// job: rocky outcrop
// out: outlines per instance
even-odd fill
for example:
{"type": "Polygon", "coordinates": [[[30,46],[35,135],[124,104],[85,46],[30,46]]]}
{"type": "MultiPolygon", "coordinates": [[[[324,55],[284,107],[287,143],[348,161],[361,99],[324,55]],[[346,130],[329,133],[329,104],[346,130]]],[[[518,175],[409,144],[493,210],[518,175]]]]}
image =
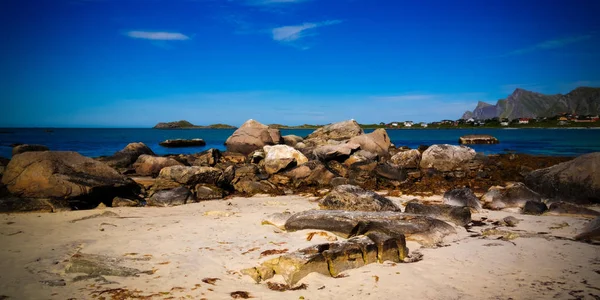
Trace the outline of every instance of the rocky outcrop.
{"type": "Polygon", "coordinates": [[[202,139],[198,138],[194,139],[171,139],[160,142],[159,145],[164,147],[173,148],[186,147],[190,147],[205,146],[206,142],[202,139]]]}
{"type": "Polygon", "coordinates": [[[525,178],[524,183],[531,189],[550,199],[582,204],[591,203],[600,203],[600,152],[593,153],[582,155],[572,160],[558,164],[548,168],[540,169],[530,172],[525,178]]]}
{"type": "Polygon", "coordinates": [[[471,189],[467,188],[461,188],[459,189],[454,189],[446,192],[443,196],[443,203],[454,206],[464,207],[468,207],[473,209],[479,212],[482,208],[481,204],[471,189]]]}
{"type": "Polygon", "coordinates": [[[367,233],[366,236],[355,237],[342,242],[313,245],[279,257],[263,262],[260,266],[243,270],[240,273],[251,276],[257,283],[270,279],[275,275],[281,275],[289,287],[293,286],[310,273],[317,273],[333,277],[337,277],[344,271],[351,269],[358,268],[371,263],[383,263],[384,261],[403,262],[409,257],[404,236],[400,235],[393,237],[376,233],[367,233]]]}
{"type": "Polygon", "coordinates": [[[451,171],[474,159],[477,153],[471,148],[464,146],[456,146],[445,144],[433,145],[423,152],[420,164],[420,167],[425,169],[432,168],[444,172],[451,171]]]}
{"type": "Polygon", "coordinates": [[[124,148],[111,156],[107,157],[102,157],[97,159],[103,162],[114,168],[126,168],[132,166],[141,155],[149,155],[154,156],[155,154],[148,146],[140,142],[135,143],[130,143],[124,148]]]}
{"type": "Polygon", "coordinates": [[[26,198],[38,198],[67,199],[72,206],[79,208],[89,208],[97,206],[101,202],[110,203],[115,196],[127,196],[136,194],[139,189],[135,183],[105,164],[73,152],[46,151],[44,152],[26,152],[13,157],[6,169],[2,178],[2,182],[13,195],[26,198]]]}
{"type": "Polygon", "coordinates": [[[266,145],[271,145],[280,144],[282,140],[280,133],[278,129],[269,129],[269,127],[254,120],[251,119],[247,121],[228,138],[225,143],[228,151],[241,153],[248,156],[252,151],[263,148],[266,145]]]}
{"type": "Polygon", "coordinates": [[[166,167],[179,165],[183,165],[183,164],[172,158],[147,155],[143,154],[145,155],[140,155],[136,161],[133,165],[136,174],[143,176],[152,176],[154,177],[158,175],[162,169],[166,167]]]}
{"type": "Polygon", "coordinates": [[[356,236],[368,232],[380,232],[392,236],[396,236],[401,234],[405,235],[407,240],[415,241],[425,246],[434,246],[442,241],[445,236],[456,233],[454,227],[443,221],[425,216],[415,215],[389,211],[373,212],[329,210],[311,210],[294,214],[285,222],[285,229],[288,231],[294,231],[306,229],[321,230],[325,230],[345,238],[356,236]]]}
{"type": "MultiPolygon", "coordinates": [[[[0,213],[29,212],[55,212],[71,210],[71,205],[67,200],[63,199],[35,198],[21,198],[13,196],[4,196],[0,198],[0,213]]],[[[91,204],[90,208],[94,206],[91,204]]]]}
{"type": "Polygon", "coordinates": [[[160,172],[158,177],[164,179],[174,181],[186,185],[194,185],[200,183],[216,184],[223,172],[220,169],[212,167],[186,166],[180,165],[176,165],[163,168],[160,172]]]}
{"type": "Polygon", "coordinates": [[[532,201],[541,202],[543,198],[539,194],[529,189],[523,183],[517,182],[509,184],[505,187],[495,186],[490,188],[487,193],[482,196],[482,200],[485,204],[486,208],[497,210],[507,208],[516,207],[520,208],[524,207],[527,201],[532,201]]]}
{"type": "Polygon", "coordinates": [[[333,190],[323,199],[319,202],[319,206],[323,209],[334,210],[359,211],[401,211],[399,207],[395,205],[392,201],[374,192],[365,190],[357,186],[351,185],[340,185],[333,188],[333,190]]]}
{"type": "Polygon", "coordinates": [[[576,115],[596,115],[600,114],[600,88],[584,87],[579,87],[565,95],[545,95],[518,88],[510,95],[506,99],[498,100],[495,106],[480,101],[473,112],[467,111],[462,118],[465,119],[472,118],[480,120],[495,118],[506,118],[510,119],[525,118],[550,117],[566,112],[576,115]]]}
{"type": "Polygon", "coordinates": [[[12,152],[12,156],[13,156],[26,152],[45,151],[49,151],[49,149],[47,146],[34,144],[22,144],[14,147],[13,146],[12,152]]]}
{"type": "Polygon", "coordinates": [[[274,174],[291,166],[301,165],[309,161],[302,153],[297,150],[289,146],[285,145],[276,145],[274,146],[266,146],[263,148],[265,153],[264,165],[266,172],[270,174],[274,174]]]}
{"type": "Polygon", "coordinates": [[[421,153],[415,149],[403,151],[397,153],[390,158],[390,162],[402,168],[411,169],[415,169],[419,168],[420,163],[421,159],[421,153]]]}
{"type": "Polygon", "coordinates": [[[351,138],[348,143],[352,143],[359,144],[361,150],[365,150],[376,154],[380,157],[389,158],[389,150],[391,142],[389,137],[385,129],[380,128],[368,134],[364,134],[356,136],[351,138]]]}
{"type": "Polygon", "coordinates": [[[360,126],[356,121],[352,120],[349,120],[340,122],[327,125],[317,129],[306,138],[304,142],[313,145],[322,145],[326,144],[330,140],[334,140],[338,141],[347,140],[360,135],[364,133],[364,132],[360,126]]]}
{"type": "Polygon", "coordinates": [[[458,139],[459,144],[498,144],[499,140],[496,138],[490,135],[464,135],[466,136],[462,136],[458,139]]]}
{"type": "Polygon", "coordinates": [[[405,213],[415,214],[422,215],[438,219],[445,221],[451,222],[459,226],[464,226],[471,222],[471,212],[469,208],[465,206],[461,207],[451,205],[441,204],[422,204],[415,201],[412,201],[406,204],[405,213]]]}

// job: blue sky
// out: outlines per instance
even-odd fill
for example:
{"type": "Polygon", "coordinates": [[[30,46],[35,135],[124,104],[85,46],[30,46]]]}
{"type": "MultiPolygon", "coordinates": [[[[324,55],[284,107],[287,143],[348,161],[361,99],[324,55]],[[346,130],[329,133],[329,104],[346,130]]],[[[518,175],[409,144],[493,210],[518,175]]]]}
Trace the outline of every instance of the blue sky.
{"type": "Polygon", "coordinates": [[[517,87],[544,93],[565,93],[578,86],[600,86],[600,1],[538,1],[486,0],[460,1],[296,0],[197,0],[193,1],[127,0],[0,0],[1,46],[0,87],[3,111],[0,127],[46,126],[65,127],[148,127],[158,122],[185,119],[197,124],[225,123],[238,125],[251,118],[267,123],[301,124],[305,123],[322,124],[353,118],[362,123],[372,123],[408,120],[429,121],[458,118],[480,100],[492,103],[507,96],[517,87]]]}

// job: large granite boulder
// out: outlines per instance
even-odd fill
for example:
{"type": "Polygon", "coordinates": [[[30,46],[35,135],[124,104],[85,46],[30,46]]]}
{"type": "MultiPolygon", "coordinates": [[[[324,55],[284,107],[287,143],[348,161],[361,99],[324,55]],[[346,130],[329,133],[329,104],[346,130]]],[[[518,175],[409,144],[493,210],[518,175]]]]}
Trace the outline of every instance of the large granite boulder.
{"type": "Polygon", "coordinates": [[[445,192],[443,196],[443,203],[445,204],[462,207],[468,207],[473,209],[479,212],[482,208],[481,204],[478,199],[472,191],[471,189],[467,188],[458,188],[460,189],[455,189],[445,192]]]}
{"type": "Polygon", "coordinates": [[[361,150],[365,150],[376,154],[380,157],[389,157],[389,150],[391,143],[390,139],[385,129],[380,128],[368,134],[364,134],[354,137],[349,140],[349,143],[359,144],[361,150]]]}
{"type": "Polygon", "coordinates": [[[135,143],[129,143],[126,147],[111,156],[97,159],[105,163],[114,168],[125,168],[129,167],[142,155],[149,155],[154,156],[155,154],[148,146],[141,142],[135,143]]]}
{"type": "Polygon", "coordinates": [[[487,193],[482,196],[482,200],[485,204],[485,207],[496,210],[507,208],[515,208],[513,207],[523,208],[527,201],[531,201],[542,202],[542,196],[526,187],[522,182],[509,183],[506,187],[495,186],[490,188],[487,193]]]}
{"type": "Polygon", "coordinates": [[[13,146],[12,152],[12,156],[13,156],[26,152],[45,151],[49,151],[49,149],[47,146],[34,144],[21,144],[14,147],[13,146]]]}
{"type": "Polygon", "coordinates": [[[464,146],[456,146],[445,144],[441,144],[439,145],[433,145],[423,152],[420,164],[420,167],[425,169],[432,168],[444,172],[451,171],[474,159],[477,153],[471,148],[464,146]]]}
{"type": "Polygon", "coordinates": [[[133,165],[135,169],[136,174],[143,176],[157,176],[163,168],[171,166],[184,165],[173,158],[165,157],[160,157],[149,155],[140,155],[136,161],[133,165]]]}
{"type": "Polygon", "coordinates": [[[262,124],[257,121],[251,119],[247,121],[240,127],[226,140],[225,144],[228,151],[241,153],[248,156],[252,151],[263,148],[266,145],[271,145],[280,144],[283,140],[278,129],[271,129],[266,125],[262,124]]]}
{"type": "Polygon", "coordinates": [[[194,192],[196,199],[200,201],[209,200],[222,199],[224,195],[225,194],[223,190],[213,185],[205,184],[199,184],[195,186],[194,192]]]}
{"type": "Polygon", "coordinates": [[[50,151],[43,152],[25,152],[14,157],[7,166],[1,181],[12,194],[19,197],[65,199],[78,208],[88,208],[102,202],[110,203],[115,196],[129,196],[137,193],[139,189],[137,184],[107,165],[91,158],[85,157],[76,152],[50,151]]]}
{"type": "Polygon", "coordinates": [[[411,149],[413,150],[402,151],[397,153],[390,158],[390,162],[402,168],[411,169],[415,169],[419,168],[420,163],[422,155],[417,149],[411,149]]]}
{"type": "Polygon", "coordinates": [[[166,179],[187,185],[193,185],[199,183],[208,183],[213,184],[217,183],[223,172],[220,169],[212,167],[186,166],[180,165],[176,165],[163,168],[160,172],[158,178],[166,179]]]}
{"type": "Polygon", "coordinates": [[[390,200],[374,192],[366,190],[354,185],[338,185],[324,198],[320,201],[319,205],[322,209],[333,210],[360,211],[400,211],[402,210],[390,200]]]}
{"type": "Polygon", "coordinates": [[[567,202],[554,202],[549,205],[548,210],[544,213],[547,215],[564,215],[569,216],[590,217],[595,217],[600,216],[600,211],[593,210],[583,206],[567,202]]]}
{"type": "Polygon", "coordinates": [[[570,202],[583,204],[590,203],[600,203],[600,151],[594,153],[586,154],[569,161],[565,162],[546,168],[533,171],[526,176],[524,182],[531,189],[550,199],[570,202]]]}
{"type": "Polygon", "coordinates": [[[304,140],[302,137],[295,135],[286,135],[282,137],[284,144],[285,144],[292,147],[296,146],[296,145],[304,140]]]}
{"type": "Polygon", "coordinates": [[[264,146],[265,157],[264,160],[264,166],[267,173],[273,174],[285,169],[291,165],[301,165],[308,162],[308,158],[301,153],[297,150],[289,146],[285,145],[277,145],[273,146],[264,146]]]}
{"type": "Polygon", "coordinates": [[[306,138],[304,142],[309,142],[309,144],[318,145],[326,143],[329,140],[336,140],[338,141],[347,140],[360,135],[364,133],[364,132],[358,123],[354,120],[347,120],[341,122],[330,124],[317,129],[306,138]]]}
{"type": "Polygon", "coordinates": [[[320,161],[311,161],[280,174],[289,178],[293,182],[295,186],[316,186],[321,187],[330,184],[333,178],[338,176],[332,172],[320,161]]]}
{"type": "Polygon", "coordinates": [[[344,144],[330,145],[325,145],[319,146],[313,150],[313,154],[317,159],[322,161],[335,160],[339,160],[343,161],[349,158],[352,153],[360,148],[360,145],[355,143],[342,143],[344,144]]]}

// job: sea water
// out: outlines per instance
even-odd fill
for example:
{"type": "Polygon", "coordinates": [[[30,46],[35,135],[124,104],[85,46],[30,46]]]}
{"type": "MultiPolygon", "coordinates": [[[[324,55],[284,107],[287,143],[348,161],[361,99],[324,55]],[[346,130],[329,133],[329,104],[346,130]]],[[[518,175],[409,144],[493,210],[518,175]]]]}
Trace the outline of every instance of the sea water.
{"type": "MultiPolygon", "coordinates": [[[[44,129],[40,128],[8,128],[0,130],[0,156],[10,158],[13,144],[21,143],[46,145],[52,150],[75,151],[85,156],[95,157],[111,155],[125,147],[129,142],[142,142],[146,144],[158,155],[171,154],[187,154],[200,152],[212,148],[225,150],[224,142],[235,131],[231,129],[177,129],[171,130],[145,129],[135,129],[63,128],[44,129]],[[199,138],[206,140],[206,146],[183,148],[167,148],[157,145],[161,141],[179,138],[186,139],[199,138]]],[[[500,143],[495,145],[471,145],[476,151],[488,154],[511,152],[539,155],[564,156],[574,156],[586,153],[600,151],[600,130],[596,129],[517,129],[513,130],[501,129],[389,129],[387,131],[393,144],[397,146],[407,146],[411,148],[416,148],[420,145],[445,144],[458,145],[458,137],[469,134],[489,134],[499,139],[500,143]]],[[[292,134],[305,137],[314,130],[298,129],[281,130],[282,135],[292,134]]],[[[368,133],[374,130],[364,130],[368,133]]]]}

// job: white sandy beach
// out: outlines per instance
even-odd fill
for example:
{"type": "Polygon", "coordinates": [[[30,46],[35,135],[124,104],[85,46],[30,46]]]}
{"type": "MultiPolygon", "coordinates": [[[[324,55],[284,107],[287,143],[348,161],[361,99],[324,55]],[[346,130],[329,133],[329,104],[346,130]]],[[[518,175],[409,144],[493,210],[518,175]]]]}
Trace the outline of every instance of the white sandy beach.
{"type": "MultiPolygon", "coordinates": [[[[509,241],[473,236],[460,226],[458,234],[447,238],[445,247],[420,249],[424,260],[414,263],[395,263],[373,264],[344,272],[345,277],[334,278],[312,273],[299,282],[307,285],[307,289],[281,292],[271,290],[263,283],[257,284],[249,277],[238,273],[242,269],[257,266],[260,262],[276,256],[259,257],[261,252],[272,249],[287,249],[292,251],[317,243],[328,242],[327,237],[316,235],[311,241],[307,241],[308,230],[288,233],[269,225],[261,225],[262,218],[272,213],[287,211],[294,212],[317,208],[317,203],[303,196],[257,196],[250,198],[236,198],[165,208],[108,208],[100,210],[0,215],[0,294],[12,299],[111,299],[111,293],[101,291],[122,288],[131,292],[130,297],[153,295],[149,299],[232,299],[231,292],[246,291],[255,299],[408,299],[598,299],[600,295],[600,246],[556,238],[519,238],[509,241]],[[91,279],[72,282],[78,274],[64,273],[69,258],[78,251],[88,254],[99,254],[126,259],[126,264],[141,270],[155,270],[152,275],[141,274],[137,277],[105,276],[109,284],[91,279]],[[119,217],[104,216],[74,222],[70,221],[106,211],[115,212],[119,217]],[[49,286],[42,281],[65,279],[65,286],[49,286]],[[219,278],[212,284],[202,282],[203,278],[219,278]]],[[[476,220],[485,217],[495,221],[511,214],[522,220],[516,227],[503,229],[532,232],[549,232],[546,236],[573,237],[589,219],[572,217],[530,216],[507,212],[485,211],[472,217],[476,220]]],[[[411,252],[422,247],[417,243],[407,242],[411,252]]],[[[284,283],[279,275],[269,281],[284,283]]],[[[472,231],[481,231],[482,227],[473,227],[472,231]]]]}

